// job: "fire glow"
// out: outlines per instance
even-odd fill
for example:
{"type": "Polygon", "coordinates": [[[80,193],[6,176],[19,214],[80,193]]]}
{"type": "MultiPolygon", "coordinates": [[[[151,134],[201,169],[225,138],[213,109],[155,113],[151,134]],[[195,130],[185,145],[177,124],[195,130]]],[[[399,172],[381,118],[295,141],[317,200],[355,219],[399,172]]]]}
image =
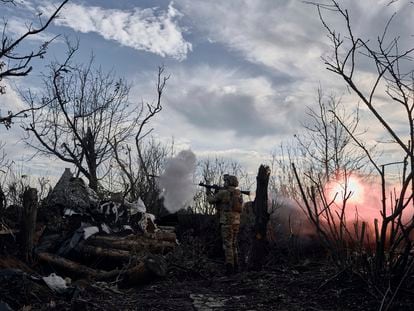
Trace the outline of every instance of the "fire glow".
{"type": "Polygon", "coordinates": [[[330,201],[334,200],[338,204],[340,201],[341,205],[345,198],[348,198],[346,203],[355,204],[360,204],[364,202],[365,194],[365,187],[363,184],[361,179],[356,176],[350,176],[345,179],[347,180],[341,181],[335,180],[328,183],[325,188],[328,195],[328,198],[330,201]]]}
{"type": "Polygon", "coordinates": [[[340,172],[325,185],[325,192],[328,202],[332,202],[335,207],[339,209],[344,208],[344,201],[346,198],[345,212],[347,221],[352,221],[358,220],[367,222],[369,224],[373,224],[375,219],[381,219],[380,208],[381,210],[381,185],[377,182],[372,181],[367,181],[367,179],[357,174],[350,174],[346,176],[343,172],[340,172]]]}

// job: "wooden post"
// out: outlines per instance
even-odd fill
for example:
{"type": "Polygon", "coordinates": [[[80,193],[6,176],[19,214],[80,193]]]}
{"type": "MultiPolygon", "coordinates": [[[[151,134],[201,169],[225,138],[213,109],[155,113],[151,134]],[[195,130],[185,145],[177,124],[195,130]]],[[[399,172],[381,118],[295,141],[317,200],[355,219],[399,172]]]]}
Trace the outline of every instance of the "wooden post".
{"type": "Polygon", "coordinates": [[[24,258],[28,262],[32,261],[33,242],[35,233],[36,225],[37,212],[38,202],[37,189],[33,188],[27,188],[23,194],[23,216],[21,222],[20,240],[21,246],[21,251],[24,258]]]}
{"type": "Polygon", "coordinates": [[[267,254],[268,250],[267,243],[267,225],[269,220],[268,205],[268,186],[270,174],[270,167],[261,164],[258,171],[257,180],[256,196],[253,205],[253,209],[255,216],[254,235],[253,237],[251,255],[248,264],[249,269],[254,270],[261,270],[263,264],[263,260],[267,254]]]}

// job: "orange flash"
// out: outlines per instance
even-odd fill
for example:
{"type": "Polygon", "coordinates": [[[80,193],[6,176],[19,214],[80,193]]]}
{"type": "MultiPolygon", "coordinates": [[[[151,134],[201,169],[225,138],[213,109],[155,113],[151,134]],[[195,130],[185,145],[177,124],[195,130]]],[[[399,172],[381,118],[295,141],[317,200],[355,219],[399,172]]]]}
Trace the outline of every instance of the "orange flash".
{"type": "Polygon", "coordinates": [[[365,196],[365,190],[363,184],[357,176],[348,176],[346,180],[336,180],[329,182],[326,186],[327,193],[329,201],[335,199],[335,203],[340,204],[347,198],[347,202],[351,204],[360,204],[364,202],[365,196]]]}

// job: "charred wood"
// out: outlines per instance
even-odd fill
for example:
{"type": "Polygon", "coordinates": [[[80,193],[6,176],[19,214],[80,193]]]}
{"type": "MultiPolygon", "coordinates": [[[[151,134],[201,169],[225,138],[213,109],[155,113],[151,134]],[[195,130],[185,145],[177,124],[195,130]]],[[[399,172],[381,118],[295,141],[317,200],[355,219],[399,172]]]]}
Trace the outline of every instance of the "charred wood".
{"type": "Polygon", "coordinates": [[[167,264],[162,256],[150,255],[133,266],[125,270],[120,270],[116,269],[108,271],[93,269],[68,259],[49,253],[44,252],[36,254],[40,261],[47,263],[54,267],[64,271],[69,274],[76,277],[81,278],[93,279],[97,281],[106,281],[113,280],[121,276],[121,282],[122,286],[130,286],[147,283],[153,280],[154,278],[165,277],[167,272],[167,264]]]}
{"type": "Polygon", "coordinates": [[[267,237],[267,226],[270,216],[268,212],[268,186],[270,175],[270,169],[268,166],[260,165],[257,178],[257,185],[256,196],[253,204],[253,208],[255,216],[254,234],[253,238],[251,254],[252,254],[249,261],[249,269],[257,270],[261,270],[265,256],[267,255],[268,246],[267,237]]]}
{"type": "Polygon", "coordinates": [[[104,258],[108,260],[109,261],[121,262],[125,262],[130,261],[128,260],[134,256],[129,251],[109,248],[104,248],[99,246],[95,246],[83,244],[79,246],[79,253],[83,256],[93,256],[99,258],[104,258]]]}
{"type": "MultiPolygon", "coordinates": [[[[165,230],[167,231],[157,231],[153,233],[145,233],[144,236],[145,237],[149,239],[159,240],[168,241],[173,242],[171,243],[176,243],[177,239],[176,235],[174,231],[169,231],[165,230]]],[[[139,236],[134,236],[137,237],[139,236]]]]}
{"type": "Polygon", "coordinates": [[[108,236],[96,236],[87,240],[85,244],[90,245],[106,248],[122,250],[127,251],[133,251],[137,252],[142,251],[147,251],[155,253],[165,253],[169,251],[173,250],[176,244],[172,242],[164,240],[157,240],[149,239],[145,237],[137,236],[130,238],[123,238],[108,236]]]}
{"type": "Polygon", "coordinates": [[[47,263],[56,268],[59,268],[69,273],[78,277],[95,278],[103,272],[88,267],[73,261],[54,254],[49,253],[45,252],[40,252],[36,254],[40,261],[47,263]]]}
{"type": "Polygon", "coordinates": [[[36,188],[29,188],[24,191],[23,196],[23,215],[21,223],[20,240],[21,248],[21,252],[24,258],[27,262],[32,261],[32,254],[35,234],[37,213],[38,201],[38,197],[36,188]]]}

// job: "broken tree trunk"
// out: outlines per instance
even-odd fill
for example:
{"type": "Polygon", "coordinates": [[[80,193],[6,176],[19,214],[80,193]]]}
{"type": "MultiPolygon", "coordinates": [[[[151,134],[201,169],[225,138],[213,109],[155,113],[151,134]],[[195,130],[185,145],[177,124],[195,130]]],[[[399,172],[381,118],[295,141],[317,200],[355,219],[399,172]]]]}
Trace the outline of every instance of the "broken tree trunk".
{"type": "Polygon", "coordinates": [[[253,270],[261,270],[263,264],[263,260],[267,254],[268,250],[267,243],[267,225],[269,220],[268,205],[268,186],[270,174],[270,168],[262,164],[259,168],[257,178],[257,185],[256,196],[253,205],[253,209],[255,216],[254,234],[253,238],[251,255],[248,266],[253,270]]]}
{"type": "Polygon", "coordinates": [[[37,213],[38,201],[37,190],[34,188],[29,188],[24,191],[23,196],[23,216],[21,222],[20,240],[21,246],[21,252],[24,259],[28,262],[32,261],[32,256],[34,236],[35,234],[37,213]]]}

